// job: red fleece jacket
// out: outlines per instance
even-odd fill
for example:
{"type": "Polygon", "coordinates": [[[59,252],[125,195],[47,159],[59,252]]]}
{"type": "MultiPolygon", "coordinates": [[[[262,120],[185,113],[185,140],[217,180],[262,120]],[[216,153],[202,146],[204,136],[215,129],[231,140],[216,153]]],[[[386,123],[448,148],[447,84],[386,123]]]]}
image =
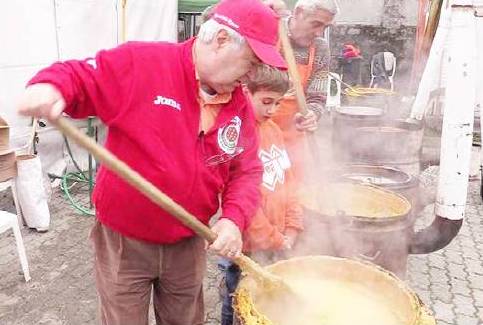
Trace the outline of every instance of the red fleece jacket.
{"type": "MultiPolygon", "coordinates": [[[[193,40],[178,44],[159,42],[132,42],[110,50],[100,51],[95,57],[81,61],[75,60],[55,64],[39,72],[29,83],[51,83],[59,89],[67,103],[65,112],[73,118],[83,118],[97,115],[108,127],[106,147],[175,201],[206,224],[219,207],[220,196],[222,204],[222,216],[231,220],[244,230],[258,205],[262,168],[257,155],[258,144],[252,107],[246,100],[240,87],[233,92],[231,101],[223,106],[212,128],[206,133],[199,133],[200,107],[197,96],[198,89],[192,57],[193,40]]],[[[98,218],[102,223],[126,236],[154,243],[172,243],[194,235],[190,230],[111,172],[101,166],[98,174],[93,198],[98,218]]]]}

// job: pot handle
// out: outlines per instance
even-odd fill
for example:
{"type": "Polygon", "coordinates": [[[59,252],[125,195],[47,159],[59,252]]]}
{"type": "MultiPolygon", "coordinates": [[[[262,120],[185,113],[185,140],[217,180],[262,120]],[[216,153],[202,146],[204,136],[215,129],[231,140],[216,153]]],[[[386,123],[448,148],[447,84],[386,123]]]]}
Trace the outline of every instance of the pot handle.
{"type": "Polygon", "coordinates": [[[358,257],[364,260],[368,261],[373,262],[381,255],[381,251],[379,250],[377,250],[372,256],[368,256],[368,255],[362,253],[358,254],[358,257]]]}

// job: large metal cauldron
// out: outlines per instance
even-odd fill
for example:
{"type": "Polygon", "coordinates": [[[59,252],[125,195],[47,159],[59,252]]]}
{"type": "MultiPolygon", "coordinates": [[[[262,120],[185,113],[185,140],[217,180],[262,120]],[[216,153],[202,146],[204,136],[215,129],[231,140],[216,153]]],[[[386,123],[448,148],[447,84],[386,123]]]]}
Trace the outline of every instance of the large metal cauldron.
{"type": "Polygon", "coordinates": [[[241,325],[346,325],[350,324],[365,325],[436,325],[435,320],[428,312],[416,295],[400,280],[375,265],[341,258],[322,256],[308,256],[281,261],[267,267],[269,271],[281,276],[292,289],[300,303],[294,304],[287,304],[284,296],[278,295],[260,285],[249,275],[241,280],[234,297],[234,307],[237,320],[241,325]]]}
{"type": "Polygon", "coordinates": [[[412,214],[415,215],[420,211],[422,202],[419,186],[419,179],[403,171],[393,167],[369,165],[352,164],[350,165],[346,165],[334,170],[331,170],[329,174],[332,179],[341,182],[362,183],[374,185],[387,190],[392,191],[401,195],[410,201],[412,208],[412,214]]]}
{"type": "Polygon", "coordinates": [[[402,121],[383,121],[381,118],[378,122],[374,121],[373,125],[356,125],[353,123],[345,123],[345,125],[334,125],[333,141],[334,151],[339,161],[344,161],[350,163],[358,163],[380,165],[394,167],[413,175],[419,175],[420,169],[420,161],[423,133],[422,126],[402,121]]]}
{"type": "Polygon", "coordinates": [[[367,184],[331,183],[309,189],[300,195],[306,210],[305,217],[305,229],[300,238],[298,245],[294,249],[296,255],[321,254],[367,260],[381,266],[403,278],[405,277],[407,265],[408,249],[413,231],[414,219],[411,214],[411,204],[407,199],[396,193],[367,184]]]}
{"type": "Polygon", "coordinates": [[[345,106],[337,108],[333,113],[332,118],[333,127],[332,138],[333,147],[336,160],[341,160],[339,159],[347,160],[347,155],[344,147],[354,141],[351,130],[360,127],[378,126],[382,124],[384,115],[384,110],[380,108],[361,106],[345,106]]]}

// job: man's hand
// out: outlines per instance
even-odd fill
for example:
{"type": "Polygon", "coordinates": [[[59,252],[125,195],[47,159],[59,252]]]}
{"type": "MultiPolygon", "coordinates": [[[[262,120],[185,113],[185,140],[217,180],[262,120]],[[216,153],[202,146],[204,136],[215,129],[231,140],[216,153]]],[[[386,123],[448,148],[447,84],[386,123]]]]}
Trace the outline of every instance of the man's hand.
{"type": "Polygon", "coordinates": [[[316,114],[313,111],[309,110],[308,111],[306,115],[304,115],[300,113],[296,113],[295,117],[295,121],[296,127],[299,131],[305,131],[312,132],[316,131],[318,127],[317,118],[316,114]]]}
{"type": "Polygon", "coordinates": [[[61,94],[53,85],[46,83],[41,83],[37,84],[34,84],[26,88],[24,93],[20,99],[17,106],[17,111],[20,115],[36,117],[44,117],[50,120],[56,120],[62,113],[65,107],[65,101],[61,94]]]}
{"type": "Polygon", "coordinates": [[[222,218],[213,225],[212,229],[218,236],[214,243],[209,246],[209,250],[210,249],[220,255],[232,259],[237,257],[241,254],[242,246],[242,236],[240,231],[237,225],[230,220],[225,218],[222,218]]]}

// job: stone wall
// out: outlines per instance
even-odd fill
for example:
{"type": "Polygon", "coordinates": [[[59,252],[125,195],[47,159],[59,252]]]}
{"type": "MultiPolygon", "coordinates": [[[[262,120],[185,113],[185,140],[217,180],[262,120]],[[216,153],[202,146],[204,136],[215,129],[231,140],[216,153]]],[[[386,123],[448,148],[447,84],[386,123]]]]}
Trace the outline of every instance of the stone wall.
{"type": "MultiPolygon", "coordinates": [[[[385,51],[389,51],[395,53],[397,64],[395,79],[395,90],[403,94],[410,87],[406,87],[410,77],[414,49],[416,28],[416,16],[417,6],[416,1],[384,0],[372,0],[373,6],[382,5],[382,14],[379,18],[378,23],[366,24],[359,24],[346,21],[342,21],[333,28],[330,33],[330,40],[332,55],[335,59],[341,54],[343,44],[353,41],[360,47],[363,56],[362,65],[362,79],[363,85],[369,85],[370,79],[370,64],[372,56],[378,52],[385,51]]],[[[332,60],[334,64],[337,60],[332,60]]],[[[333,68],[337,68],[333,63],[333,68]]],[[[356,7],[351,10],[357,10],[356,7]]]]}
{"type": "Polygon", "coordinates": [[[343,44],[351,41],[356,43],[360,48],[363,56],[362,65],[362,77],[363,85],[369,85],[370,79],[370,63],[372,56],[378,52],[385,51],[389,51],[395,54],[397,62],[395,80],[395,90],[399,92],[403,92],[409,87],[405,87],[410,77],[413,55],[416,30],[414,26],[406,26],[402,25],[389,27],[382,25],[377,26],[344,24],[333,27],[330,33],[330,39],[332,58],[332,68],[337,70],[337,59],[341,54],[343,44]]]}
{"type": "MultiPolygon", "coordinates": [[[[339,0],[340,12],[336,19],[335,26],[331,28],[329,33],[332,57],[332,71],[338,71],[337,58],[341,53],[343,44],[349,41],[353,41],[361,48],[363,57],[362,64],[362,85],[368,86],[370,81],[370,62],[373,55],[381,51],[389,51],[395,54],[397,61],[397,67],[395,79],[395,91],[405,94],[410,88],[406,86],[410,77],[415,40],[418,0],[339,0]]],[[[285,0],[289,7],[292,9],[297,0],[285,0]]],[[[183,24],[179,22],[179,30],[183,31],[183,24]]],[[[183,39],[181,32],[179,39],[183,39]]],[[[201,23],[198,18],[197,24],[201,23]]]]}

